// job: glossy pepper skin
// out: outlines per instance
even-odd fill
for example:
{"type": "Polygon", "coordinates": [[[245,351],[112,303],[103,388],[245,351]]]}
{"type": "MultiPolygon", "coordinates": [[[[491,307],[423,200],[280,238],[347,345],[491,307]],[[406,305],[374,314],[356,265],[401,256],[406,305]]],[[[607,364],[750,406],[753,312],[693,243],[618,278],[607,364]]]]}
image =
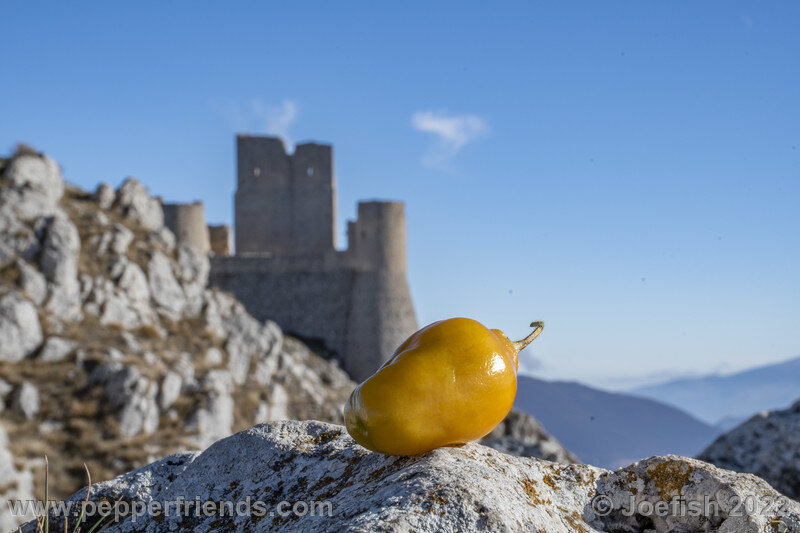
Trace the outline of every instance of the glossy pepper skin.
{"type": "Polygon", "coordinates": [[[444,446],[461,444],[483,437],[498,425],[513,407],[517,386],[518,352],[538,335],[543,327],[539,321],[530,325],[536,330],[523,341],[511,342],[500,330],[487,328],[475,320],[464,318],[453,318],[431,324],[411,335],[380,368],[377,372],[356,388],[345,405],[344,416],[348,432],[359,444],[371,450],[392,455],[416,455],[444,446]]]}

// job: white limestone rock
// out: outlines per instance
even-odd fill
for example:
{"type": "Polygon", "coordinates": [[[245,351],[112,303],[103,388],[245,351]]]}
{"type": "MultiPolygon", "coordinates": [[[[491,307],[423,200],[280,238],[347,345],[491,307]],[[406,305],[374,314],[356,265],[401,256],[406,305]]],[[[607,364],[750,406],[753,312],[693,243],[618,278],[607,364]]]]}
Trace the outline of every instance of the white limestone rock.
{"type": "Polygon", "coordinates": [[[234,299],[227,294],[214,290],[209,290],[204,293],[204,307],[201,316],[203,329],[202,333],[207,336],[215,340],[224,341],[228,336],[228,331],[225,323],[232,315],[236,303],[234,299]]]}
{"type": "Polygon", "coordinates": [[[48,281],[60,286],[74,285],[77,294],[77,267],[80,248],[80,237],[77,229],[70,219],[64,213],[58,213],[46,221],[44,230],[45,234],[42,251],[41,268],[42,272],[48,281]]]}
{"type": "Polygon", "coordinates": [[[107,214],[102,211],[98,211],[94,213],[93,218],[94,224],[98,227],[103,228],[108,226],[111,224],[111,220],[107,214]]]}
{"type": "Polygon", "coordinates": [[[154,366],[160,363],[161,359],[157,356],[152,351],[148,350],[143,353],[142,358],[146,365],[150,366],[154,366]]]}
{"type": "Polygon", "coordinates": [[[30,470],[18,470],[15,464],[14,459],[9,448],[9,441],[7,433],[2,424],[0,424],[0,502],[4,502],[0,507],[0,531],[15,531],[19,525],[34,519],[35,517],[32,511],[23,516],[14,516],[5,502],[19,500],[33,500],[33,477],[30,470]]]}
{"type": "Polygon", "coordinates": [[[142,377],[136,384],[134,389],[120,411],[119,417],[120,433],[123,437],[133,437],[141,433],[151,434],[159,428],[159,410],[157,402],[158,390],[158,385],[142,377]]]}
{"type": "Polygon", "coordinates": [[[77,345],[75,341],[54,336],[50,336],[46,340],[37,357],[38,360],[44,362],[49,363],[62,362],[69,354],[73,352],[77,345]]]}
{"type": "Polygon", "coordinates": [[[81,302],[85,303],[91,294],[94,287],[94,278],[88,274],[84,273],[79,274],[80,292],[80,296],[81,302]]]}
{"type": "Polygon", "coordinates": [[[208,256],[194,247],[187,244],[183,244],[179,247],[177,259],[180,270],[181,280],[185,283],[193,283],[203,288],[207,286],[210,264],[208,256]]]}
{"type": "MultiPolygon", "coordinates": [[[[139,516],[135,524],[131,518],[104,529],[109,532],[212,531],[295,531],[316,533],[346,531],[426,531],[449,532],[475,531],[622,532],[693,532],[760,533],[764,531],[800,532],[800,504],[789,500],[764,512],[736,506],[736,499],[754,498],[779,499],[779,495],[761,480],[753,476],[732,473],[695,460],[671,456],[650,458],[613,473],[588,465],[562,465],[537,459],[514,457],[474,443],[456,448],[442,448],[420,456],[400,457],[372,453],[355,444],[342,427],[318,422],[289,421],[257,426],[216,443],[202,453],[179,453],[120,477],[93,486],[90,498],[163,503],[173,501],[248,501],[266,504],[264,516],[250,515],[246,508],[235,516],[203,515],[139,516]],[[719,505],[693,516],[670,515],[652,518],[639,512],[678,495],[691,502],[709,500],[719,505]],[[280,516],[277,505],[281,502],[328,502],[311,514],[280,516]],[[637,510],[627,518],[621,510],[633,502],[637,510]]],[[[87,496],[85,488],[69,498],[78,502],[87,496]]],[[[54,517],[55,530],[63,523],[54,517]]]]}
{"type": "MultiPolygon", "coordinates": [[[[8,448],[9,443],[7,434],[2,424],[0,424],[0,486],[4,485],[13,478],[16,472],[15,472],[13,460],[11,453],[8,448]]],[[[4,511],[8,509],[0,509],[4,511]]]]}
{"type": "Polygon", "coordinates": [[[88,295],[85,299],[84,309],[88,314],[98,317],[103,325],[113,325],[125,330],[131,330],[144,325],[157,325],[157,318],[150,300],[150,291],[149,284],[144,274],[139,266],[123,257],[116,257],[112,263],[111,270],[109,274],[114,280],[101,276],[94,277],[88,284],[88,295]]]}
{"type": "Polygon", "coordinates": [[[15,250],[11,246],[7,244],[3,241],[0,241],[0,270],[4,268],[15,261],[17,257],[15,250]]]}
{"type": "Polygon", "coordinates": [[[106,210],[112,207],[115,200],[115,193],[112,187],[106,183],[101,183],[95,191],[94,195],[95,201],[97,201],[101,209],[106,210]]]}
{"type": "Polygon", "coordinates": [[[224,357],[222,351],[217,348],[212,346],[208,348],[205,354],[205,364],[211,367],[215,367],[220,365],[224,362],[224,357]]]}
{"type": "Polygon", "coordinates": [[[116,282],[117,286],[125,295],[130,301],[149,302],[151,294],[147,276],[137,264],[123,257],[118,257],[112,264],[110,276],[116,282]]]}
{"type": "Polygon", "coordinates": [[[47,194],[29,189],[22,189],[10,187],[0,188],[0,211],[10,212],[18,220],[27,223],[32,223],[41,218],[54,215],[59,210],[57,204],[52,202],[47,194]]]}
{"type": "MultiPolygon", "coordinates": [[[[771,531],[800,532],[800,504],[781,495],[760,478],[752,475],[735,473],[698,460],[675,456],[649,458],[600,477],[597,484],[597,492],[611,511],[602,520],[605,531],[635,531],[650,530],[658,532],[694,531],[747,532],[771,531]],[[674,502],[683,502],[683,511],[678,507],[662,516],[665,507],[674,502]],[[656,505],[662,506],[660,512],[656,505]]],[[[596,499],[595,508],[600,507],[596,499]]]]}
{"type": "Polygon", "coordinates": [[[49,296],[45,304],[44,308],[49,314],[49,318],[56,323],[62,323],[63,321],[74,322],[80,322],[84,316],[81,308],[80,289],[78,284],[67,287],[59,286],[52,286],[49,292],[49,296]]]}
{"type": "Polygon", "coordinates": [[[96,256],[102,256],[108,253],[113,237],[112,231],[105,231],[105,232],[92,235],[88,242],[93,252],[96,256]]]}
{"type": "Polygon", "coordinates": [[[196,413],[189,421],[189,427],[197,432],[192,438],[198,448],[205,448],[224,437],[231,434],[231,427],[233,423],[233,410],[234,402],[230,395],[220,394],[210,396],[205,406],[196,413]]]}
{"type": "MultiPolygon", "coordinates": [[[[111,355],[108,363],[100,365],[92,372],[91,382],[104,385],[105,394],[110,405],[118,410],[119,430],[121,435],[126,438],[133,437],[141,433],[148,434],[153,433],[159,426],[159,410],[157,402],[158,386],[142,375],[136,367],[122,365],[117,357],[111,355]]],[[[109,349],[109,354],[114,353],[109,349]]]]}
{"type": "Polygon", "coordinates": [[[32,420],[38,413],[41,407],[41,401],[38,390],[30,382],[26,381],[13,393],[12,403],[13,409],[18,413],[22,415],[29,420],[32,420]]]}
{"type": "Polygon", "coordinates": [[[183,380],[178,373],[171,371],[167,371],[164,376],[160,389],[159,404],[162,411],[168,410],[180,396],[183,380]]]}
{"type": "Polygon", "coordinates": [[[544,430],[538,421],[530,415],[513,409],[504,420],[490,433],[480,440],[481,444],[491,447],[504,453],[526,457],[534,457],[565,464],[579,463],[578,459],[557,440],[544,430]]]}
{"type": "Polygon", "coordinates": [[[172,232],[165,226],[148,234],[148,243],[161,249],[167,253],[171,253],[174,251],[176,244],[176,238],[172,232]]]}
{"type": "Polygon", "coordinates": [[[285,388],[277,383],[273,383],[268,392],[269,396],[268,410],[264,421],[273,421],[289,419],[288,408],[290,400],[289,396],[285,388]]]}
{"type": "Polygon", "coordinates": [[[63,194],[64,186],[58,165],[46,155],[23,154],[14,156],[3,174],[2,179],[7,185],[0,190],[0,211],[11,214],[20,221],[30,223],[40,218],[54,215],[59,211],[58,203],[63,194]]]}
{"type": "Polygon", "coordinates": [[[116,196],[116,202],[122,209],[125,216],[137,222],[146,229],[153,231],[159,230],[163,227],[164,223],[163,211],[161,203],[158,199],[150,197],[145,187],[137,180],[131,177],[124,181],[118,190],[116,196]]]}
{"type": "Polygon", "coordinates": [[[203,304],[203,294],[206,289],[210,270],[210,264],[208,255],[199,251],[195,247],[184,244],[179,247],[177,259],[180,273],[180,277],[187,303],[185,314],[191,317],[196,316],[201,311],[203,304]]]}
{"type": "Polygon", "coordinates": [[[251,365],[251,361],[255,351],[245,338],[233,334],[225,345],[225,349],[228,354],[228,367],[237,385],[242,385],[245,381],[248,375],[251,365]]]}
{"type": "Polygon", "coordinates": [[[0,297],[0,344],[0,361],[16,362],[33,353],[42,344],[43,336],[38,314],[36,308],[32,303],[14,291],[0,297]]]}
{"type": "Polygon", "coordinates": [[[100,315],[100,322],[104,325],[113,325],[123,329],[133,329],[141,325],[141,322],[129,299],[123,293],[116,291],[112,288],[103,299],[102,311],[100,315]]]}
{"type": "Polygon", "coordinates": [[[32,266],[26,261],[17,258],[16,266],[19,272],[18,286],[21,292],[37,305],[41,305],[47,295],[47,282],[43,274],[37,269],[32,266]]]}
{"type": "Polygon", "coordinates": [[[5,172],[4,177],[13,187],[28,189],[43,194],[54,206],[61,198],[64,191],[64,184],[58,164],[46,155],[25,154],[14,157],[5,172]]]}
{"type": "Polygon", "coordinates": [[[248,314],[242,305],[228,294],[211,290],[203,292],[204,305],[201,317],[203,321],[205,334],[216,339],[225,340],[224,349],[228,356],[228,366],[237,385],[243,384],[247,378],[253,358],[274,358],[279,354],[283,345],[283,336],[281,330],[272,322],[261,323],[248,314]]]}
{"type": "Polygon", "coordinates": [[[150,324],[155,322],[154,314],[149,304],[138,301],[132,301],[123,290],[117,289],[112,289],[106,295],[100,316],[100,322],[104,325],[112,325],[124,330],[133,330],[145,324],[150,324]]]}
{"type": "Polygon", "coordinates": [[[129,353],[137,355],[141,355],[143,352],[143,348],[137,337],[127,331],[123,331],[120,335],[122,341],[124,345],[125,350],[129,353]]]}
{"type": "Polygon", "coordinates": [[[234,420],[234,401],[231,395],[234,389],[231,373],[224,370],[210,370],[202,384],[206,397],[206,402],[190,417],[189,428],[193,429],[196,433],[195,441],[200,448],[204,448],[216,441],[231,434],[234,420]]]}
{"type": "Polygon", "coordinates": [[[171,320],[177,320],[181,318],[186,302],[184,291],[174,275],[172,263],[165,255],[156,251],[152,256],[148,265],[148,277],[151,294],[160,311],[171,320]]]}
{"type": "Polygon", "coordinates": [[[277,357],[260,357],[257,361],[255,367],[255,372],[252,374],[255,381],[262,386],[266,386],[272,383],[277,372],[278,372],[279,358],[277,357]]]}
{"type": "MultiPolygon", "coordinates": [[[[0,269],[18,258],[33,262],[42,247],[38,236],[31,226],[21,221],[14,212],[15,204],[3,201],[5,190],[16,191],[8,187],[0,187],[0,233],[3,237],[0,247],[0,269]]],[[[34,214],[31,220],[37,220],[38,215],[34,214]]]]}
{"type": "Polygon", "coordinates": [[[41,257],[41,270],[45,277],[50,283],[50,293],[45,308],[59,318],[78,322],[82,317],[80,293],[80,284],[78,280],[78,262],[80,250],[80,239],[77,229],[70,219],[63,212],[58,212],[52,217],[48,218],[44,224],[44,236],[41,257]]]}
{"type": "Polygon", "coordinates": [[[113,226],[112,232],[110,235],[109,244],[109,248],[114,254],[121,255],[126,253],[130,245],[134,241],[134,236],[133,232],[123,225],[118,223],[113,226]]]}
{"type": "Polygon", "coordinates": [[[120,363],[125,359],[125,354],[120,350],[116,348],[112,347],[104,350],[103,355],[103,361],[115,369],[119,367],[113,363],[120,363]]]}
{"type": "Polygon", "coordinates": [[[763,413],[754,416],[747,421],[716,439],[698,458],[724,468],[740,472],[746,472],[755,474],[769,482],[775,489],[796,500],[800,500],[800,400],[790,408],[763,413]]]}

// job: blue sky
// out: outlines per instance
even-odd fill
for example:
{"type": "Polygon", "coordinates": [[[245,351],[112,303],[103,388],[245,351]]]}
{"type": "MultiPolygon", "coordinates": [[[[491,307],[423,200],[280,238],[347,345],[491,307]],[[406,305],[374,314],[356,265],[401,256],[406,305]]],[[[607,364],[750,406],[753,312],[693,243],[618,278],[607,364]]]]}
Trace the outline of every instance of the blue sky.
{"type": "Polygon", "coordinates": [[[230,222],[234,185],[234,135],[238,132],[283,134],[291,141],[315,140],[334,144],[341,229],[360,199],[397,199],[407,203],[410,281],[421,324],[452,316],[469,316],[521,338],[532,319],[545,319],[546,331],[524,358],[525,370],[547,378],[574,379],[606,387],[621,387],[680,375],[735,370],[800,355],[800,33],[800,4],[789,2],[685,2],[355,3],[329,2],[3,3],[0,147],[9,152],[16,141],[31,143],[60,161],[67,180],[87,188],[136,174],[153,192],[171,201],[204,200],[210,222],[230,222]]]}

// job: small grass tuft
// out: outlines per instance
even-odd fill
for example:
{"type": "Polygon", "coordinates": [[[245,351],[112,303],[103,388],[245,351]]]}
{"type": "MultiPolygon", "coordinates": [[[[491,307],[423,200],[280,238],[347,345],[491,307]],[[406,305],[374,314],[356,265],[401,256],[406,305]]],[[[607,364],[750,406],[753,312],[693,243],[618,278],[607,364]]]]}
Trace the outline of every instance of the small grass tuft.
{"type": "MultiPolygon", "coordinates": [[[[105,521],[111,514],[111,512],[104,515],[87,529],[85,529],[86,511],[92,492],[92,483],[91,474],[88,466],[84,463],[83,465],[87,481],[87,492],[81,507],[81,511],[76,520],[72,533],[94,533],[99,530],[105,521]]],[[[49,459],[45,454],[45,481],[44,492],[45,496],[42,514],[36,518],[37,526],[36,533],[49,533],[50,522],[49,495],[49,459]]],[[[69,527],[70,517],[67,515],[63,517],[63,529],[64,533],[69,533],[69,527]]],[[[17,531],[21,532],[23,528],[19,527],[17,531]]],[[[119,503],[121,496],[115,503],[119,503]]]]}

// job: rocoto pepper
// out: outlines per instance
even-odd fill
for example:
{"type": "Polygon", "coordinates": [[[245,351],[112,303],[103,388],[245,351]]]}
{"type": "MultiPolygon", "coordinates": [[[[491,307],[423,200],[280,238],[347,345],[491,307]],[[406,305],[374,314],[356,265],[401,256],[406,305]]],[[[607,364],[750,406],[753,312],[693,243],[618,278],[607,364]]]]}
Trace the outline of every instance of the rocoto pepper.
{"type": "Polygon", "coordinates": [[[347,430],[358,443],[371,450],[392,455],[416,455],[444,446],[459,445],[485,436],[501,422],[512,408],[517,388],[518,353],[539,335],[543,327],[543,322],[533,322],[534,331],[522,341],[511,342],[501,330],[487,328],[475,320],[464,318],[453,318],[431,324],[411,335],[377,371],[354,390],[345,406],[344,415],[347,430]]]}

